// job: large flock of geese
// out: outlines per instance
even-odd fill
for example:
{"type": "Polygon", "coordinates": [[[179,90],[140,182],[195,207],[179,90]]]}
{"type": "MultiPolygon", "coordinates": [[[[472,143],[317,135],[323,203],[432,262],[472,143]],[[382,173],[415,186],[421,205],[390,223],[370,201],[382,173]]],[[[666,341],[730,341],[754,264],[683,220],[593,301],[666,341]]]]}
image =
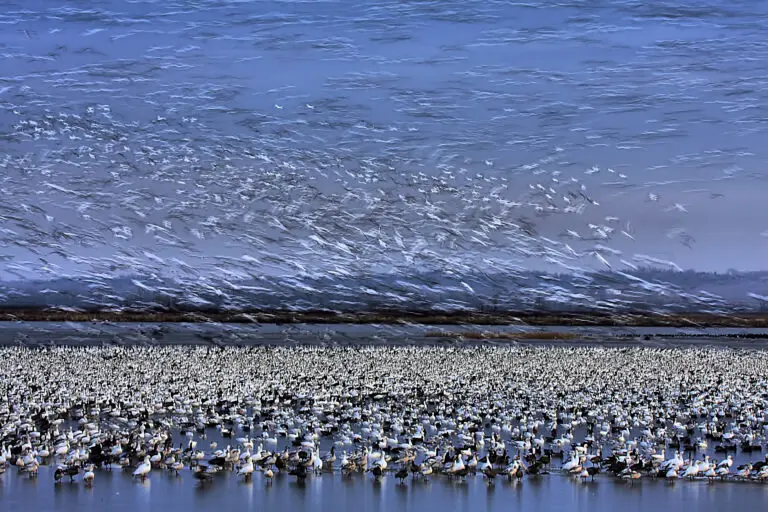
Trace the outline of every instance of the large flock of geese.
{"type": "MultiPolygon", "coordinates": [[[[258,144],[249,132],[218,130],[208,99],[192,113],[187,102],[138,121],[125,105],[101,103],[61,107],[61,98],[41,99],[37,90],[34,105],[14,104],[8,111],[9,121],[0,128],[0,137],[13,149],[0,156],[1,192],[15,199],[0,205],[0,243],[7,246],[0,279],[20,281],[0,287],[0,303],[31,302],[63,307],[148,308],[253,307],[246,294],[262,290],[281,306],[359,310],[375,303],[401,309],[434,292],[443,310],[494,304],[511,295],[494,289],[498,276],[522,283],[530,266],[579,276],[571,288],[542,277],[535,285],[518,287],[515,295],[560,306],[575,303],[612,311],[640,301],[686,302],[713,312],[723,306],[722,297],[636,276],[641,266],[679,270],[682,266],[657,252],[655,245],[694,247],[695,239],[686,229],[687,219],[699,210],[674,189],[686,180],[648,183],[628,166],[614,168],[575,163],[568,150],[553,145],[507,161],[473,147],[489,135],[465,131],[453,144],[434,134],[424,117],[377,126],[351,119],[329,99],[260,113],[258,144]],[[631,275],[616,293],[591,293],[594,270],[615,271],[631,275]],[[661,216],[670,228],[649,246],[634,241],[650,235],[632,221],[632,211],[639,216],[661,216]],[[19,283],[41,278],[45,281],[75,278],[82,287],[42,285],[34,290],[19,283]],[[422,269],[438,269],[448,276],[468,276],[449,286],[435,284],[422,269]],[[354,282],[376,271],[392,278],[375,286],[354,282]],[[136,278],[124,288],[113,280],[122,275],[136,278]],[[348,126],[339,142],[334,125],[348,126]],[[327,279],[330,285],[318,290],[317,279],[327,279]]],[[[689,197],[723,198],[717,189],[694,188],[689,197]]],[[[114,86],[123,87],[127,65],[120,61],[121,76],[114,86]]],[[[176,86],[163,104],[180,102],[176,86]]],[[[510,148],[505,137],[494,149],[510,148]]],[[[141,67],[159,55],[142,57],[141,67]]],[[[473,126],[458,121],[452,130],[473,126]]],[[[421,96],[408,93],[407,102],[421,96]]]]}
{"type": "Polygon", "coordinates": [[[0,348],[0,442],[0,474],[12,468],[22,477],[37,478],[40,466],[49,465],[57,485],[81,481],[84,485],[95,486],[100,472],[121,469],[144,481],[159,471],[191,476],[205,486],[227,476],[250,480],[257,471],[268,484],[275,478],[316,478],[336,472],[346,478],[358,473],[376,479],[391,473],[401,484],[413,479],[477,477],[487,480],[533,478],[561,472],[580,482],[612,477],[633,483],[642,479],[768,482],[768,455],[763,457],[768,429],[768,352],[726,349],[688,349],[489,346],[441,347],[278,347],[222,348],[178,346],[174,347],[0,348]]]}

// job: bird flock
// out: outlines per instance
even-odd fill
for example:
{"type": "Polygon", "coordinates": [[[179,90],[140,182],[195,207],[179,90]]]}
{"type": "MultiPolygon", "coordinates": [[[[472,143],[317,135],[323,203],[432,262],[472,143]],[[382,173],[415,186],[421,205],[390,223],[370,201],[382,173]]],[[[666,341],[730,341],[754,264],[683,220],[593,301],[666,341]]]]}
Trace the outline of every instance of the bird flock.
{"type": "MultiPolygon", "coordinates": [[[[433,306],[453,310],[493,303],[496,297],[479,286],[483,275],[518,278],[529,268],[578,275],[579,285],[569,289],[548,278],[531,286],[516,286],[514,295],[545,299],[561,306],[579,302],[606,311],[626,306],[626,289],[617,288],[599,299],[585,292],[596,269],[632,275],[643,265],[675,270],[691,265],[675,261],[698,246],[695,218],[732,198],[729,180],[751,179],[749,166],[761,163],[759,132],[766,128],[757,102],[732,76],[741,76],[755,91],[764,89],[762,44],[736,44],[755,36],[739,19],[762,19],[749,5],[728,6],[728,25],[717,26],[724,36],[693,42],[680,54],[674,45],[636,41],[631,60],[613,58],[628,49],[591,17],[564,15],[554,31],[498,26],[526,18],[527,9],[551,9],[545,1],[511,7],[502,2],[458,4],[443,12],[421,3],[388,1],[373,7],[359,1],[333,14],[298,3],[265,13],[262,5],[199,0],[182,14],[170,4],[153,1],[141,15],[117,1],[98,6],[42,6],[37,10],[13,0],[0,19],[4,25],[26,28],[0,34],[8,71],[0,77],[0,193],[9,200],[0,204],[0,304],[30,301],[30,290],[15,281],[44,280],[36,305],[109,309],[134,308],[257,307],[243,293],[261,291],[286,308],[318,307],[317,297],[332,290],[336,297],[324,305],[337,310],[364,309],[370,302],[403,309],[429,293],[441,297],[433,306]],[[579,66],[553,58],[546,69],[501,57],[516,42],[574,47],[585,37],[594,43],[588,57],[607,64],[579,66]],[[438,37],[402,45],[433,27],[456,22],[472,24],[474,36],[435,47],[438,37]],[[426,268],[459,278],[449,288],[423,275],[426,268]],[[355,281],[376,271],[392,278],[373,287],[355,281]],[[703,79],[689,71],[697,59],[701,66],[722,70],[703,79]],[[112,279],[132,276],[131,299],[112,279]],[[429,59],[410,54],[405,48],[428,48],[429,59]],[[258,20],[259,31],[237,22],[242,19],[258,20]],[[67,281],[76,278],[85,288],[73,292],[67,281]],[[654,71],[664,61],[665,74],[654,71]]],[[[688,23],[694,9],[646,16],[619,5],[608,14],[622,30],[688,23]]],[[[682,291],[668,283],[629,277],[632,301],[679,298],[682,291]]],[[[704,309],[719,309],[724,301],[696,288],[687,299],[704,309]]]]}
{"type": "MultiPolygon", "coordinates": [[[[17,199],[0,207],[0,243],[13,249],[3,256],[2,279],[7,281],[0,290],[0,302],[77,309],[180,309],[325,308],[340,311],[426,307],[447,311],[493,307],[576,306],[611,312],[650,303],[660,311],[667,311],[677,303],[704,312],[723,313],[729,300],[700,288],[683,289],[667,280],[640,275],[644,267],[678,271],[682,268],[635,245],[631,218],[602,206],[596,198],[605,195],[601,174],[620,181],[629,179],[613,169],[561,170],[557,151],[516,172],[472,171],[472,162],[416,171],[394,166],[385,159],[365,158],[358,162],[295,150],[278,161],[275,155],[226,156],[233,152],[215,144],[202,150],[228,163],[216,164],[189,146],[179,147],[168,142],[136,143],[122,135],[106,104],[85,115],[45,114],[42,119],[14,123],[14,136],[33,138],[46,131],[56,141],[69,132],[96,140],[82,156],[49,157],[55,165],[77,166],[71,173],[47,176],[45,164],[39,169],[41,189],[29,190],[27,156],[5,156],[0,167],[10,170],[0,190],[17,199]],[[575,276],[569,286],[548,276],[529,276],[530,267],[575,276]],[[22,283],[42,278],[42,285],[30,288],[22,283]],[[611,274],[607,282],[594,274],[599,270],[611,274]]],[[[673,238],[693,242],[683,226],[676,225],[673,238]]],[[[680,209],[660,215],[684,216],[680,209]]],[[[671,218],[664,222],[681,223],[684,219],[671,218]]]]}
{"type": "Polygon", "coordinates": [[[257,471],[268,485],[275,478],[320,478],[335,473],[349,479],[357,474],[374,480],[391,473],[401,484],[411,479],[483,477],[491,486],[498,479],[538,478],[561,473],[585,483],[596,478],[617,478],[631,485],[642,479],[768,482],[768,455],[764,456],[768,431],[768,352],[714,348],[631,348],[486,346],[432,347],[401,346],[220,348],[179,346],[172,347],[0,348],[0,443],[0,473],[12,468],[22,477],[38,478],[40,466],[51,466],[56,486],[78,481],[95,486],[100,472],[124,470],[140,481],[162,471],[214,486],[218,478],[252,479],[257,471]]]}
{"type": "MultiPolygon", "coordinates": [[[[688,182],[694,202],[723,200],[717,181],[727,176],[648,182],[642,169],[584,160],[577,150],[602,151],[603,140],[634,140],[630,135],[593,136],[587,128],[553,128],[546,112],[563,108],[568,119],[574,90],[591,91],[580,100],[586,104],[614,96],[614,75],[566,73],[554,81],[538,70],[525,70],[539,82],[538,86],[501,68],[482,66],[468,73],[448,72],[438,89],[402,89],[398,75],[380,74],[384,61],[366,60],[361,49],[325,40],[330,27],[296,40],[355,66],[340,76],[322,77],[331,85],[321,91],[304,90],[299,84],[253,90],[253,64],[244,62],[223,76],[214,74],[222,67],[216,57],[186,44],[189,30],[202,40],[223,30],[240,12],[211,23],[230,7],[202,0],[187,13],[197,20],[188,26],[159,3],[140,21],[118,4],[107,10],[50,7],[45,14],[17,6],[8,19],[37,26],[55,19],[57,24],[33,49],[9,39],[9,51],[25,67],[24,55],[50,62],[53,68],[4,78],[0,132],[6,150],[0,158],[0,192],[13,199],[0,205],[2,280],[80,279],[87,290],[71,293],[67,286],[46,286],[41,303],[69,307],[72,295],[79,295],[78,307],[125,308],[126,290],[115,289],[114,276],[134,276],[132,307],[211,307],[253,307],[242,293],[262,289],[286,307],[310,307],[323,291],[339,294],[328,306],[341,310],[365,308],[370,298],[401,309],[435,288],[445,298],[439,306],[451,310],[490,303],[494,298],[475,282],[485,274],[515,278],[531,268],[577,274],[588,285],[595,269],[630,273],[646,265],[676,270],[683,266],[669,259],[670,249],[696,247],[687,221],[702,209],[674,188],[688,182]],[[105,38],[92,52],[115,51],[115,55],[62,71],[57,60],[69,55],[69,44],[55,45],[61,25],[81,31],[86,19],[99,26],[82,33],[83,51],[105,38]],[[338,94],[371,89],[390,90],[388,113],[381,122],[350,98],[342,102],[338,94]],[[532,97],[564,80],[573,80],[562,101],[531,107],[532,97]],[[493,100],[499,110],[478,119],[458,113],[475,104],[467,90],[493,100]],[[148,24],[171,38],[167,45],[145,47],[130,43],[148,24]],[[376,271],[397,276],[399,283],[371,287],[353,282],[376,271]],[[428,268],[459,277],[454,287],[437,286],[421,274],[428,268]],[[656,218],[651,236],[634,218],[656,218]],[[168,34],[168,23],[185,35],[183,45],[168,34]],[[510,97],[509,88],[534,87],[531,93],[510,97]],[[332,286],[317,290],[313,278],[328,278],[332,286]],[[279,284],[268,281],[271,276],[284,276],[279,284]],[[63,91],[79,91],[75,101],[63,91]],[[522,123],[537,124],[529,134],[522,123]],[[35,55],[47,43],[51,52],[35,55]],[[30,85],[30,76],[47,84],[30,85]],[[258,102],[238,104],[253,95],[258,102]],[[574,134],[586,139],[568,144],[574,134]]],[[[306,19],[289,13],[276,17],[257,15],[264,33],[243,35],[257,44],[273,44],[289,17],[298,31],[333,22],[347,28],[358,23],[387,37],[406,20],[429,19],[436,14],[422,5],[388,1],[389,22],[371,12],[306,19]]],[[[607,311],[624,305],[620,295],[599,298],[545,281],[515,292],[519,296],[546,297],[562,304],[581,302],[607,311]]],[[[633,300],[680,296],[676,286],[633,279],[633,300]]],[[[0,303],[24,300],[30,292],[20,285],[0,291],[0,303]]],[[[737,88],[720,102],[737,112],[750,112],[737,88]]],[[[578,113],[597,122],[617,107],[597,104],[578,113]]],[[[724,161],[750,156],[715,150],[697,157],[724,161]]],[[[714,308],[718,299],[696,290],[692,296],[702,308],[714,308]]],[[[663,137],[666,128],[638,122],[644,136],[663,137]]],[[[214,40],[241,52],[238,41],[221,33],[214,40]]],[[[459,11],[498,10],[499,5],[472,5],[459,11]]],[[[654,106],[670,91],[647,98],[654,106]]],[[[679,97],[669,103],[679,117],[679,97]]],[[[507,44],[490,36],[483,44],[507,44]]],[[[679,82],[670,81],[666,89],[679,90],[679,82]]],[[[682,162],[660,162],[658,169],[682,162]]],[[[654,76],[654,87],[667,78],[654,76]]],[[[724,82],[718,91],[737,86],[724,82]]],[[[745,125],[735,118],[727,125],[745,125]]]]}
{"type": "MultiPolygon", "coordinates": [[[[3,191],[19,200],[0,206],[0,242],[13,248],[3,265],[4,279],[78,280],[82,288],[70,293],[65,286],[43,286],[34,297],[40,303],[65,307],[120,309],[205,308],[245,309],[254,307],[252,294],[262,292],[258,306],[305,308],[322,305],[338,310],[365,310],[371,303],[405,309],[430,295],[431,305],[446,310],[473,308],[505,300],[508,294],[490,289],[488,276],[501,276],[532,301],[542,297],[559,304],[577,303],[610,311],[624,306],[627,300],[619,294],[599,297],[583,290],[595,281],[594,271],[614,271],[633,301],[683,298],[709,310],[725,305],[723,300],[695,290],[689,297],[672,284],[630,276],[644,266],[681,270],[677,264],[649,255],[634,244],[630,219],[602,210],[595,196],[601,193],[595,176],[552,170],[518,176],[489,171],[473,172],[460,165],[433,172],[407,171],[373,159],[354,164],[337,161],[324,162],[321,156],[297,155],[284,163],[267,156],[263,166],[214,165],[215,169],[177,168],[179,148],[117,145],[110,141],[119,136],[97,112],[81,117],[47,115],[32,125],[22,120],[16,127],[20,135],[40,130],[85,132],[105,143],[91,150],[100,157],[71,176],[41,178],[42,190],[32,191],[26,188],[26,167],[9,156],[0,167],[20,170],[6,178],[3,191]],[[580,276],[580,286],[568,287],[544,280],[521,286],[531,265],[580,276]],[[106,157],[118,171],[96,176],[93,164],[101,174],[106,157]],[[381,284],[362,282],[374,272],[387,277],[381,284]],[[436,270],[454,283],[435,282],[427,273],[436,270]],[[132,172],[123,159],[148,170],[132,172]],[[118,277],[130,277],[128,284],[115,283],[118,277]]],[[[5,303],[30,302],[30,291],[22,286],[7,286],[0,294],[5,303]]],[[[553,156],[535,164],[533,169],[558,161],[553,156]]]]}

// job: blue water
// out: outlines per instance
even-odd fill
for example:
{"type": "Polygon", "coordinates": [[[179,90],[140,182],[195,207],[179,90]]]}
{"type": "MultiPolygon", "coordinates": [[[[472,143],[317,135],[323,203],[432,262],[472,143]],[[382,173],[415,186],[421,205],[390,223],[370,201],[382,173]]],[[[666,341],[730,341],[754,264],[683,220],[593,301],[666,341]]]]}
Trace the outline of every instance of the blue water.
{"type": "Polygon", "coordinates": [[[441,510],[455,512],[518,509],[549,512],[574,510],[611,511],[618,507],[629,512],[660,508],[675,509],[693,507],[706,511],[758,508],[768,495],[768,489],[761,484],[728,482],[711,485],[704,481],[670,483],[647,478],[633,485],[606,476],[586,484],[560,475],[551,475],[515,483],[501,481],[489,488],[480,476],[468,478],[466,482],[457,482],[440,476],[425,482],[418,480],[399,485],[390,475],[378,481],[358,475],[348,478],[327,474],[298,485],[293,477],[278,475],[270,486],[258,473],[248,484],[230,474],[224,475],[204,487],[197,483],[187,469],[179,477],[155,470],[145,482],[133,481],[129,474],[121,472],[99,472],[91,489],[80,482],[53,484],[50,468],[42,467],[36,481],[14,473],[6,475],[0,483],[0,507],[31,509],[43,511],[108,510],[131,511],[137,510],[172,511],[251,508],[257,510],[280,508],[297,511],[334,509],[339,511],[370,510],[441,510]]]}

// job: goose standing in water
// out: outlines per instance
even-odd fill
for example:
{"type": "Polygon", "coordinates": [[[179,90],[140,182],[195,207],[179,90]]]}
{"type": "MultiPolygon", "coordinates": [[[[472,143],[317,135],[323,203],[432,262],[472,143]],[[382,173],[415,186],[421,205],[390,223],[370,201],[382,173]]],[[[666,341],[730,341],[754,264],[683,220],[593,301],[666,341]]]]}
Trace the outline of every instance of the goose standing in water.
{"type": "Polygon", "coordinates": [[[147,478],[151,470],[150,456],[145,456],[144,461],[136,467],[132,474],[133,477],[137,477],[143,480],[147,478]]]}
{"type": "Polygon", "coordinates": [[[685,470],[682,476],[683,478],[687,478],[692,480],[698,475],[699,471],[699,463],[702,462],[697,460],[689,465],[685,470]]]}
{"type": "Polygon", "coordinates": [[[324,469],[333,470],[333,467],[336,460],[335,450],[335,446],[332,446],[328,455],[323,459],[322,463],[324,469]]]}
{"type": "Polygon", "coordinates": [[[641,478],[641,474],[639,472],[635,471],[631,471],[621,476],[623,477],[621,478],[629,482],[631,485],[637,480],[641,478]]]}
{"type": "Polygon", "coordinates": [[[319,475],[323,472],[324,462],[320,457],[319,452],[315,450],[311,459],[314,475],[319,475]]]}
{"type": "Polygon", "coordinates": [[[717,468],[719,469],[723,469],[727,468],[730,472],[730,469],[733,465],[733,460],[732,455],[728,455],[726,458],[717,464],[717,468]]]}
{"type": "Polygon", "coordinates": [[[297,481],[303,481],[306,479],[307,475],[306,467],[303,465],[298,465],[297,467],[289,471],[289,475],[297,477],[297,481]]]}
{"type": "Polygon", "coordinates": [[[563,463],[562,470],[564,472],[570,472],[571,470],[579,465],[579,457],[576,453],[572,453],[570,460],[564,464],[563,463]]]}
{"type": "Polygon", "coordinates": [[[193,473],[194,478],[202,484],[202,485],[213,480],[213,472],[209,471],[202,466],[198,466],[194,468],[193,473]]]}
{"type": "Polygon", "coordinates": [[[237,472],[237,476],[244,476],[245,480],[247,481],[251,479],[254,470],[254,466],[251,457],[248,457],[245,462],[245,463],[237,472]]]}
{"type": "Polygon", "coordinates": [[[94,469],[94,465],[90,464],[85,468],[86,470],[82,478],[83,482],[88,486],[92,486],[95,478],[94,469]]]}

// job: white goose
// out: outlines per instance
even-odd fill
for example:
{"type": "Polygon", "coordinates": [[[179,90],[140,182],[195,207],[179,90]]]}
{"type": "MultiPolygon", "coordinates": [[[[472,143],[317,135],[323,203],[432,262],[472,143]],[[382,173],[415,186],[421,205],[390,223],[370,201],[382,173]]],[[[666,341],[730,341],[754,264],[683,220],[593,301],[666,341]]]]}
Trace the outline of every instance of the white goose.
{"type": "Polygon", "coordinates": [[[733,464],[733,460],[732,455],[728,455],[726,459],[723,460],[717,465],[718,469],[723,468],[727,468],[730,470],[733,464]]]}
{"type": "Polygon", "coordinates": [[[562,465],[562,471],[568,472],[579,464],[579,459],[577,454],[573,453],[569,461],[562,465]]]}
{"type": "Polygon", "coordinates": [[[132,474],[134,477],[138,477],[143,480],[147,477],[151,470],[151,464],[149,456],[145,456],[144,461],[136,468],[132,474]]]}
{"type": "Polygon", "coordinates": [[[244,476],[247,481],[252,475],[254,470],[253,459],[249,456],[245,459],[245,463],[237,472],[237,476],[244,476]]]}
{"type": "Polygon", "coordinates": [[[697,461],[690,464],[684,472],[682,476],[684,478],[694,479],[698,475],[699,469],[699,465],[701,461],[697,461]]]}
{"type": "Polygon", "coordinates": [[[94,467],[91,463],[86,467],[86,471],[83,476],[82,479],[85,485],[90,487],[93,483],[95,476],[94,471],[94,467]]]}
{"type": "Polygon", "coordinates": [[[322,473],[323,466],[323,462],[318,451],[314,449],[312,459],[312,465],[314,473],[318,475],[322,473]]]}

